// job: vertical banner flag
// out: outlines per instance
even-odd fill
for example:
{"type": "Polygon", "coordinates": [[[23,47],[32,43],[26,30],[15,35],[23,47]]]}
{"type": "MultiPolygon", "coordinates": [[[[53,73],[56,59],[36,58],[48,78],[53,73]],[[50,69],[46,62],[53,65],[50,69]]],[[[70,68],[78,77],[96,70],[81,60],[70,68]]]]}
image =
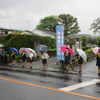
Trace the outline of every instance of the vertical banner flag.
{"type": "Polygon", "coordinates": [[[56,57],[58,58],[55,58],[59,61],[60,60],[64,60],[63,54],[64,55],[62,51],[61,52],[61,47],[64,46],[64,26],[62,25],[57,25],[56,28],[56,57]]]}

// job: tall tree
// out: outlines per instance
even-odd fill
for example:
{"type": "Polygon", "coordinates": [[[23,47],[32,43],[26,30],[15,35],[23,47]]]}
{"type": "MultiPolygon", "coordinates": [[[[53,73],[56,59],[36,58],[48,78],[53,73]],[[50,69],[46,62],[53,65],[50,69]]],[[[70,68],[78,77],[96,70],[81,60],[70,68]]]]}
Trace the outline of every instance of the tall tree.
{"type": "Polygon", "coordinates": [[[71,34],[78,34],[76,33],[80,32],[79,26],[78,25],[77,18],[74,18],[72,15],[68,14],[60,14],[58,17],[60,24],[63,24],[64,26],[64,35],[67,36],[71,34]]]}
{"type": "Polygon", "coordinates": [[[94,29],[93,30],[94,34],[99,33],[100,33],[100,17],[95,20],[94,21],[91,25],[90,30],[94,29]]]}
{"type": "Polygon", "coordinates": [[[85,47],[86,47],[87,41],[87,37],[85,36],[80,37],[82,38],[82,46],[85,47]]]}
{"type": "Polygon", "coordinates": [[[97,44],[97,38],[88,37],[90,38],[87,39],[87,43],[96,44],[97,44]]]}
{"type": "Polygon", "coordinates": [[[51,16],[46,17],[42,19],[40,19],[40,21],[38,25],[36,27],[40,29],[46,29],[52,31],[56,31],[56,25],[58,25],[58,20],[57,16],[55,16],[51,15],[51,16]]]}

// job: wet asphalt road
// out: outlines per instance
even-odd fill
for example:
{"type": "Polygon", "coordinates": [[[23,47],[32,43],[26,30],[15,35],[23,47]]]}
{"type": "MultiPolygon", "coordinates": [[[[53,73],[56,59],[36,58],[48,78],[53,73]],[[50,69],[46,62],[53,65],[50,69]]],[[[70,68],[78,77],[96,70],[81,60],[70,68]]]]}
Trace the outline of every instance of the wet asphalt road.
{"type": "MultiPolygon", "coordinates": [[[[0,70],[0,100],[100,100],[100,86],[93,84],[79,88],[76,89],[68,92],[59,90],[60,88],[72,86],[73,85],[82,83],[96,79],[99,79],[100,81],[100,77],[97,76],[97,69],[93,67],[96,66],[92,64],[95,64],[94,61],[92,61],[85,65],[83,65],[84,69],[83,68],[83,73],[79,75],[77,72],[73,72],[69,73],[71,74],[65,73],[47,72],[41,71],[37,71],[37,74],[33,74],[30,70],[30,73],[26,73],[16,72],[14,69],[16,69],[17,68],[13,68],[13,70],[13,71],[0,70]],[[89,72],[90,66],[92,66],[90,71],[89,72]],[[41,72],[43,74],[38,74],[41,72]],[[52,74],[52,76],[49,75],[52,74]],[[86,66],[87,65],[89,66],[86,66]]],[[[76,71],[79,69],[77,68],[75,68],[76,71]]]]}

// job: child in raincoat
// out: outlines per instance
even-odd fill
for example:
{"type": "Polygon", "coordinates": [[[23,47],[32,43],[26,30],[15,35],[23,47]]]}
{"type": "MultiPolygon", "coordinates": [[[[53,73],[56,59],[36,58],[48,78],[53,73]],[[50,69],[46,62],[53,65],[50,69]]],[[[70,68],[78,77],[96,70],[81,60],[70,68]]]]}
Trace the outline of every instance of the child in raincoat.
{"type": "Polygon", "coordinates": [[[22,50],[23,54],[22,55],[22,66],[24,69],[25,65],[26,55],[25,50],[22,50]]]}
{"type": "Polygon", "coordinates": [[[98,75],[100,75],[100,49],[98,49],[98,52],[96,56],[97,61],[96,64],[98,67],[98,75]]]}
{"type": "Polygon", "coordinates": [[[45,52],[47,51],[43,51],[42,57],[43,69],[43,70],[47,70],[47,60],[49,57],[49,55],[45,52]]]}
{"type": "Polygon", "coordinates": [[[13,66],[15,66],[15,58],[16,58],[15,54],[15,50],[12,50],[13,53],[11,54],[13,61],[13,66]]]}
{"type": "Polygon", "coordinates": [[[71,55],[68,48],[66,48],[66,52],[64,54],[66,67],[67,72],[69,72],[69,67],[71,55]]]}

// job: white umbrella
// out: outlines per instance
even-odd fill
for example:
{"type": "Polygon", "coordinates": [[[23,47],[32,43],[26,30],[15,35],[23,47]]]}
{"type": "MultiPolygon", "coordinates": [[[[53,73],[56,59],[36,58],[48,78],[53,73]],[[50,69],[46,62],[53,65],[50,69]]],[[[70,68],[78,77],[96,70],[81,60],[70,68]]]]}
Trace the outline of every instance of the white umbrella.
{"type": "Polygon", "coordinates": [[[28,49],[26,48],[20,48],[19,51],[20,54],[24,53],[21,51],[24,50],[25,50],[26,56],[27,57],[29,57],[30,53],[28,49]]]}
{"type": "Polygon", "coordinates": [[[95,53],[97,55],[99,47],[95,47],[94,49],[93,47],[93,53],[95,53]]]}
{"type": "Polygon", "coordinates": [[[82,58],[86,61],[87,59],[87,57],[84,51],[80,49],[77,49],[77,51],[82,58]]]}
{"type": "Polygon", "coordinates": [[[1,44],[0,43],[0,47],[3,47],[5,45],[1,44]]]}
{"type": "Polygon", "coordinates": [[[27,49],[32,51],[35,58],[36,56],[37,58],[37,56],[36,52],[32,49],[31,48],[27,48],[27,49]]]}

